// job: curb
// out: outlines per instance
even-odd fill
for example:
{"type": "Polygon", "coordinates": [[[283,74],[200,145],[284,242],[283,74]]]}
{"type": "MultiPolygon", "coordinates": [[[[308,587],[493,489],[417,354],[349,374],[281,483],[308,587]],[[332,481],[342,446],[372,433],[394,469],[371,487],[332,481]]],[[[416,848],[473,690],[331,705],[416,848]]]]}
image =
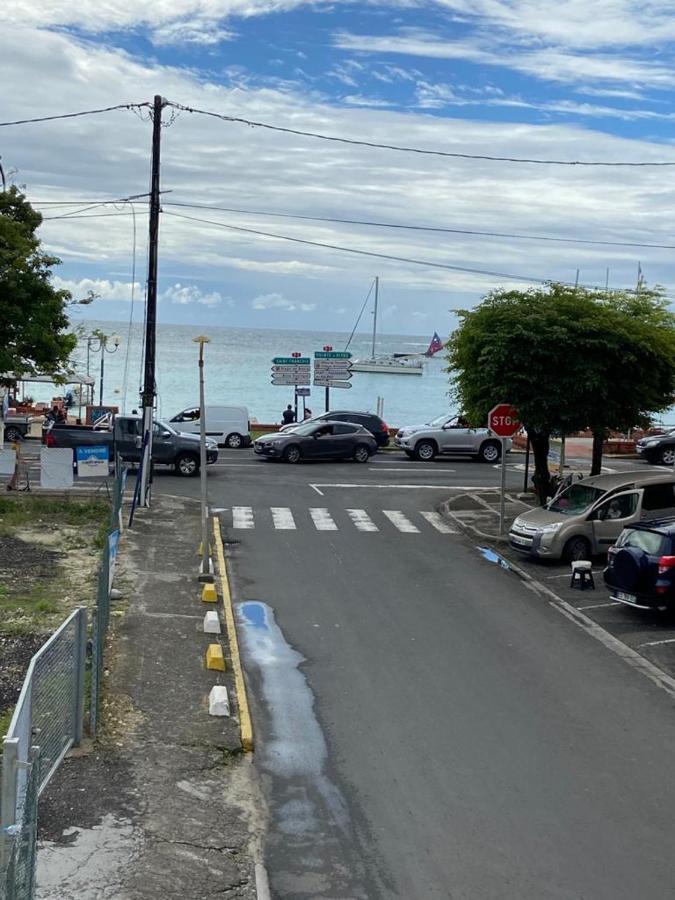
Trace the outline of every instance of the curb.
{"type": "Polygon", "coordinates": [[[244,751],[252,752],[254,748],[253,732],[247,693],[241,661],[233,609],[219,518],[213,517],[213,530],[221,589],[223,600],[223,606],[232,665],[235,681],[242,747],[244,751]]]}

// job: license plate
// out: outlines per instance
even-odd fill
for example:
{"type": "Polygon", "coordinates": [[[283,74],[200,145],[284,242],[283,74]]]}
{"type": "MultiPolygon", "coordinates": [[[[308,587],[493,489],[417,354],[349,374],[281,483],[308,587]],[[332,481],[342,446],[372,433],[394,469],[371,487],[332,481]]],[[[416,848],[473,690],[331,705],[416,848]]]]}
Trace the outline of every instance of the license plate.
{"type": "Polygon", "coordinates": [[[637,596],[632,594],[627,593],[620,591],[616,591],[614,596],[617,600],[628,603],[637,604],[637,596]]]}
{"type": "Polygon", "coordinates": [[[517,537],[515,536],[511,536],[512,543],[518,544],[524,546],[530,546],[532,542],[531,539],[517,537]]]}

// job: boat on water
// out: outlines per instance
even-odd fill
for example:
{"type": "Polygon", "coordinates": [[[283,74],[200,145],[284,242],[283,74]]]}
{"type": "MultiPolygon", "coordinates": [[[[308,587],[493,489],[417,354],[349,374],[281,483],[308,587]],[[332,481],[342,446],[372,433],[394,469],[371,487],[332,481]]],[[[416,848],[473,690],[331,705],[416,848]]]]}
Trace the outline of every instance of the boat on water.
{"type": "Polygon", "coordinates": [[[437,353],[445,347],[440,337],[437,332],[434,332],[427,350],[423,353],[393,353],[393,357],[396,359],[400,359],[413,358],[418,359],[422,357],[427,358],[432,358],[437,353]]]}
{"type": "Polygon", "coordinates": [[[390,374],[423,375],[423,361],[419,356],[394,354],[376,357],[375,352],[377,333],[377,323],[379,288],[379,277],[375,277],[372,346],[370,359],[357,359],[352,362],[351,368],[352,372],[357,372],[377,374],[390,374]]]}

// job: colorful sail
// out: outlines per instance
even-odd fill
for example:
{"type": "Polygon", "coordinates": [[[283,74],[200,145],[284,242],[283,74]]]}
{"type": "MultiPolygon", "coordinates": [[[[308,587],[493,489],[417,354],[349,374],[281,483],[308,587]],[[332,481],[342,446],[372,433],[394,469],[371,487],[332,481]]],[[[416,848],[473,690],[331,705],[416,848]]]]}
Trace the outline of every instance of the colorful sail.
{"type": "Polygon", "coordinates": [[[434,333],[428,348],[424,355],[427,357],[432,357],[438,352],[443,349],[443,343],[440,337],[436,331],[434,333]]]}

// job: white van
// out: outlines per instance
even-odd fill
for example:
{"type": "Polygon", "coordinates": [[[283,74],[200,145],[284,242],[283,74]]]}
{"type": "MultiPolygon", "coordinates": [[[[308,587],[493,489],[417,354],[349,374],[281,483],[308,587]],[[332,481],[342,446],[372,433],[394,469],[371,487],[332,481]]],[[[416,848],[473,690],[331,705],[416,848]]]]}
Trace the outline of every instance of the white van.
{"type": "MultiPolygon", "coordinates": [[[[247,408],[243,406],[223,406],[205,406],[206,435],[215,439],[219,444],[233,449],[249,446],[251,442],[249,417],[247,408]]],[[[199,407],[193,407],[183,410],[168,421],[179,431],[196,434],[200,433],[201,424],[199,407]]]]}

